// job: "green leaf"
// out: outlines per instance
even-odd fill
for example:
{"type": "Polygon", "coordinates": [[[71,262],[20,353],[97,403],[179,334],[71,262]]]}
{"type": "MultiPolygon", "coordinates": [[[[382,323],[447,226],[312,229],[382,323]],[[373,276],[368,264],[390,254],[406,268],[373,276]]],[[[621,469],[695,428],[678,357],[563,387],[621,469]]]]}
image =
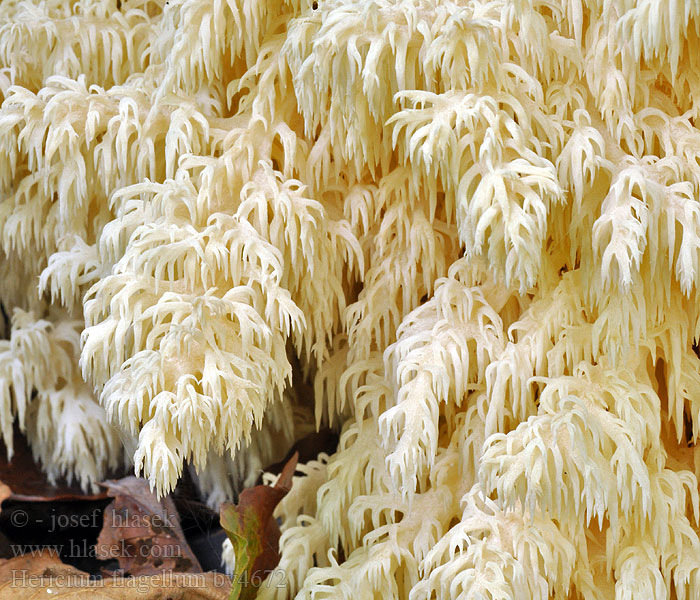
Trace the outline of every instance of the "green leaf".
{"type": "Polygon", "coordinates": [[[221,524],[232,544],[235,556],[235,565],[230,600],[250,600],[254,598],[258,587],[279,562],[279,546],[280,530],[273,516],[274,509],[291,488],[292,480],[299,454],[295,453],[285,466],[275,486],[260,485],[244,490],[240,495],[238,505],[226,503],[221,506],[220,513],[221,524]]]}

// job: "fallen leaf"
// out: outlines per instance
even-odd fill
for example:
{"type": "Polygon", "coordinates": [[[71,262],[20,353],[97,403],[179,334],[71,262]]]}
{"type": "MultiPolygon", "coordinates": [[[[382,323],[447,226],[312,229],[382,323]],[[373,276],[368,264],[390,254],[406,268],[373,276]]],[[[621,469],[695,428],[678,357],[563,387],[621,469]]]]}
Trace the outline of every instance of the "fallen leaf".
{"type": "Polygon", "coordinates": [[[63,477],[52,485],[33,457],[26,439],[16,425],[13,434],[13,451],[11,460],[7,459],[7,447],[0,441],[0,552],[0,558],[9,559],[31,548],[36,550],[43,545],[62,546],[67,554],[77,554],[67,548],[86,548],[75,559],[83,569],[91,560],[97,568],[97,563],[87,552],[87,547],[92,547],[98,531],[104,506],[110,500],[105,492],[84,493],[78,484],[68,485],[63,477]]]}
{"type": "Polygon", "coordinates": [[[26,554],[10,559],[0,559],[0,581],[4,581],[10,578],[14,571],[25,571],[29,573],[58,573],[63,567],[69,571],[79,571],[61,562],[54,552],[47,548],[35,551],[33,554],[26,554]]]}
{"type": "MultiPolygon", "coordinates": [[[[12,550],[12,546],[10,541],[0,530],[0,556],[5,556],[10,554],[12,550]]],[[[0,511],[2,511],[2,503],[5,499],[9,498],[12,494],[12,490],[7,485],[0,481],[0,511]]]]}
{"type": "Polygon", "coordinates": [[[62,563],[45,549],[32,555],[26,555],[8,560],[0,560],[0,600],[35,600],[59,597],[65,600],[224,600],[230,596],[230,578],[218,573],[167,573],[129,578],[116,577],[99,580],[91,579],[87,573],[62,563]]]}
{"type": "Polygon", "coordinates": [[[231,540],[236,558],[230,600],[248,600],[254,598],[258,587],[279,562],[279,547],[280,531],[277,523],[273,516],[274,509],[291,488],[299,454],[295,453],[284,467],[275,486],[258,485],[241,492],[238,504],[223,504],[220,511],[221,525],[231,540]]]}
{"type": "Polygon", "coordinates": [[[159,501],[145,480],[133,476],[104,482],[108,495],[116,499],[105,508],[103,526],[95,547],[97,557],[103,559],[117,559],[121,570],[132,575],[151,575],[166,572],[201,573],[201,567],[186,541],[174,503],[169,496],[159,501]]]}
{"type": "Polygon", "coordinates": [[[1,505],[3,501],[11,496],[12,496],[12,492],[11,488],[1,481],[0,482],[0,511],[1,509],[1,505]]]}
{"type": "Polygon", "coordinates": [[[4,444],[0,441],[0,472],[2,476],[3,483],[9,487],[11,491],[10,499],[20,501],[39,502],[95,500],[107,498],[106,494],[102,492],[91,494],[83,492],[77,483],[68,485],[63,478],[54,484],[49,482],[46,475],[34,458],[25,437],[15,428],[13,439],[13,452],[11,461],[7,459],[7,450],[4,444]]]}

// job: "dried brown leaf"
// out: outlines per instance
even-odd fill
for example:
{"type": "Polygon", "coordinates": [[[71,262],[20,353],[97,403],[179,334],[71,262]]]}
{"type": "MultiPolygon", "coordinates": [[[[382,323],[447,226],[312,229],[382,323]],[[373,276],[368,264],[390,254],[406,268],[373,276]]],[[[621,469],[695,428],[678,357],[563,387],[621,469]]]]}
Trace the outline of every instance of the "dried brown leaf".
{"type": "Polygon", "coordinates": [[[166,572],[201,573],[201,567],[186,541],[174,503],[169,496],[160,500],[150,491],[147,481],[134,477],[104,482],[108,495],[116,499],[105,509],[103,527],[96,544],[97,558],[107,559],[116,558],[122,571],[133,575],[151,575],[166,572]]]}
{"type": "Polygon", "coordinates": [[[65,600],[224,600],[230,596],[230,581],[226,576],[216,573],[169,573],[131,578],[110,578],[102,580],[91,580],[88,574],[65,564],[45,551],[8,560],[0,560],[0,600],[34,600],[59,597],[65,600]]]}
{"type": "Polygon", "coordinates": [[[0,441],[0,471],[3,483],[11,489],[11,500],[36,502],[71,501],[96,500],[106,498],[106,494],[102,492],[94,494],[85,493],[76,482],[69,485],[62,479],[54,483],[50,483],[46,475],[34,458],[25,437],[15,428],[13,450],[11,461],[7,459],[7,451],[5,445],[0,441]]]}

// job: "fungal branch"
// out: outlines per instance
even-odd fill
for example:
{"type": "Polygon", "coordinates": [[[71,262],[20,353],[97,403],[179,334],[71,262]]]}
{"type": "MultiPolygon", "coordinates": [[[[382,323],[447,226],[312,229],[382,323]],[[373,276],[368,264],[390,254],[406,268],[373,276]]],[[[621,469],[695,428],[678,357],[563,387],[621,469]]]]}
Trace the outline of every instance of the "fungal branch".
{"type": "Polygon", "coordinates": [[[115,463],[129,460],[161,495],[172,489],[188,464],[212,504],[228,498],[312,427],[327,423],[341,432],[337,452],[298,467],[298,479],[276,511],[282,521],[281,564],[290,575],[285,588],[260,589],[259,598],[438,597],[561,598],[696,597],[700,588],[698,472],[700,297],[700,114],[700,3],[677,0],[283,0],[79,0],[10,0],[0,4],[0,301],[11,319],[7,339],[0,341],[0,433],[10,453],[16,421],[52,478],[68,474],[89,488],[115,463]],[[313,398],[302,398],[291,381],[294,374],[313,384],[313,398]],[[60,427],[80,415],[81,428],[60,427]]]}

